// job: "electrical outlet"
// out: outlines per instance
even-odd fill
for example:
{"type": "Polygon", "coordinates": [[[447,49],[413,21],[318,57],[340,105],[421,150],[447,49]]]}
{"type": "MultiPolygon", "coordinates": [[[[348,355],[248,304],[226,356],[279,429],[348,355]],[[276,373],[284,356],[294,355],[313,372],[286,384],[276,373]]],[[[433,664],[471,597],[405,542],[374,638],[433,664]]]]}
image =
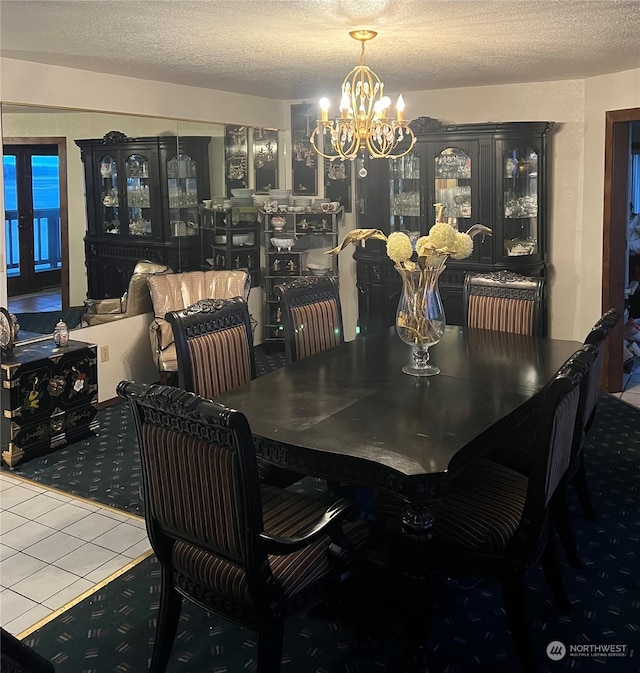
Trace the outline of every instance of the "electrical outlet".
{"type": "Polygon", "coordinates": [[[109,347],[108,345],[104,345],[100,347],[100,361],[104,363],[105,362],[109,361],[109,347]]]}

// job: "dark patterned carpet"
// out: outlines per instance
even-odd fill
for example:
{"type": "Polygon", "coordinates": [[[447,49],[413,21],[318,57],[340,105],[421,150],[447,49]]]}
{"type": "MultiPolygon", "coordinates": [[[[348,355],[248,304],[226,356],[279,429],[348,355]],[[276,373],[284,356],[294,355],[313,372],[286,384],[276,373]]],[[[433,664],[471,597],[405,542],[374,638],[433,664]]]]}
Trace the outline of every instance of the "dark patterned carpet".
{"type": "MultiPolygon", "coordinates": [[[[598,516],[596,524],[584,521],[572,491],[570,503],[583,566],[579,571],[564,565],[564,579],[573,606],[569,616],[557,613],[540,569],[534,569],[529,576],[528,606],[541,673],[636,673],[640,670],[639,639],[640,464],[640,411],[604,394],[585,452],[590,487],[598,516]],[[547,644],[556,640],[582,650],[555,662],[546,655],[547,644]],[[587,649],[618,646],[619,656],[597,655],[587,649]]],[[[25,639],[37,652],[55,663],[57,673],[144,673],[151,649],[159,591],[159,568],[153,555],[25,639]]],[[[282,673],[395,673],[402,670],[403,644],[393,611],[385,604],[371,604],[355,586],[341,604],[319,609],[290,623],[286,631],[282,673]],[[371,638],[365,647],[354,648],[354,614],[369,617],[371,638]]],[[[505,621],[499,585],[489,582],[475,583],[473,578],[440,578],[436,585],[436,604],[429,648],[431,673],[516,673],[519,669],[505,621]]],[[[141,513],[140,476],[135,440],[126,407],[119,405],[100,412],[100,435],[17,467],[17,474],[135,513],[141,513]]],[[[168,669],[169,673],[239,673],[255,671],[255,634],[226,623],[186,603],[168,669]]],[[[362,571],[368,574],[369,598],[374,598],[382,576],[370,565],[362,571]]]]}
{"type": "Polygon", "coordinates": [[[63,320],[69,329],[77,328],[81,323],[81,319],[86,310],[81,307],[55,311],[29,312],[17,314],[17,318],[21,331],[43,334],[52,334],[58,321],[63,320]]]}

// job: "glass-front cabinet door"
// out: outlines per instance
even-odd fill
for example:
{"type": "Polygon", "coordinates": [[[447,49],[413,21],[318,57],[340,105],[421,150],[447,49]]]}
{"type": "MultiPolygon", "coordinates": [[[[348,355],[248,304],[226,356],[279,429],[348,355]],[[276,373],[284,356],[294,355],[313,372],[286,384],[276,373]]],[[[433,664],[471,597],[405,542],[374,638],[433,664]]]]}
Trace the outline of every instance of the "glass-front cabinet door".
{"type": "Polygon", "coordinates": [[[193,157],[186,153],[180,153],[168,158],[166,168],[168,197],[169,201],[169,219],[170,229],[169,236],[174,237],[181,237],[197,234],[198,218],[198,185],[197,162],[193,157]]]}
{"type": "Polygon", "coordinates": [[[126,197],[128,228],[128,234],[134,236],[152,236],[151,196],[150,173],[150,158],[142,153],[133,153],[128,156],[124,162],[126,187],[126,197]]]}
{"type": "Polygon", "coordinates": [[[540,155],[539,150],[529,145],[512,145],[505,141],[500,146],[499,184],[502,194],[501,203],[502,235],[503,255],[507,257],[523,257],[539,255],[541,248],[539,214],[539,187],[538,172],[540,155]]]}
{"type": "Polygon", "coordinates": [[[100,202],[98,206],[100,214],[99,220],[102,222],[102,233],[118,235],[120,232],[120,219],[119,200],[118,177],[118,162],[111,154],[105,154],[98,159],[99,191],[99,196],[100,202]]]}
{"type": "Polygon", "coordinates": [[[389,232],[399,231],[420,232],[421,226],[424,216],[424,201],[421,188],[421,160],[419,151],[415,150],[397,159],[389,160],[389,232]]]}
{"type": "Polygon", "coordinates": [[[435,204],[440,204],[443,209],[443,218],[460,231],[466,231],[472,215],[472,176],[473,162],[471,153],[466,149],[458,147],[447,147],[435,154],[433,167],[435,207],[434,221],[438,214],[438,210],[435,204]]]}

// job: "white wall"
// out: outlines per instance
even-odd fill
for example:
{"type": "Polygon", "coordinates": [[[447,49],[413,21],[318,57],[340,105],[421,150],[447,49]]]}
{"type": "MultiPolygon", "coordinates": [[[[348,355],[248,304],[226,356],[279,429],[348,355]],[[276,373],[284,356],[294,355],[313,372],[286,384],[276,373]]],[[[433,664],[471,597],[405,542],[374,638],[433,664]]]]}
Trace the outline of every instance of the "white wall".
{"type": "MultiPolygon", "coordinates": [[[[550,330],[553,337],[581,339],[600,313],[601,275],[604,132],[606,111],[640,106],[640,69],[590,79],[405,93],[407,117],[428,116],[450,123],[544,120],[557,122],[551,140],[550,230],[550,330]]],[[[289,101],[281,102],[195,88],[2,59],[1,66],[0,98],[4,101],[95,110],[104,110],[106,100],[114,112],[274,127],[289,129],[289,101]]],[[[346,334],[351,337],[355,323],[356,295],[352,251],[346,249],[340,256],[342,296],[346,334]]],[[[354,226],[354,215],[347,215],[340,234],[354,226]]]]}

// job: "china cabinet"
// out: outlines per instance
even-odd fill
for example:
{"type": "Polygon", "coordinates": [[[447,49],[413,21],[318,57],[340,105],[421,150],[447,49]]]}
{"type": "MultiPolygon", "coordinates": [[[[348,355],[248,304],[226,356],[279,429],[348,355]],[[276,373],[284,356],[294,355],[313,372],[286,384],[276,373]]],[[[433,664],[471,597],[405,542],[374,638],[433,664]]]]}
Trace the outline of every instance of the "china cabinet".
{"type": "Polygon", "coordinates": [[[337,279],[338,273],[338,256],[325,253],[338,245],[338,223],[344,211],[341,207],[334,211],[328,212],[317,210],[298,212],[269,212],[259,210],[263,225],[264,249],[264,268],[263,273],[265,302],[263,316],[263,342],[274,345],[283,345],[282,324],[282,314],[279,301],[273,290],[275,286],[301,276],[316,275],[329,275],[337,279]]]}
{"type": "Polygon", "coordinates": [[[43,454],[84,437],[98,429],[97,415],[97,368],[96,345],[70,340],[65,347],[57,347],[52,338],[48,337],[16,345],[12,353],[2,353],[2,460],[13,469],[19,461],[43,454]]]}
{"type": "Polygon", "coordinates": [[[253,288],[260,284],[260,235],[257,209],[250,207],[236,207],[228,209],[210,208],[199,206],[199,215],[201,267],[204,270],[215,269],[244,269],[251,275],[253,288]]]}
{"type": "MultiPolygon", "coordinates": [[[[463,324],[462,294],[465,272],[505,269],[532,276],[544,276],[546,272],[548,226],[546,211],[548,188],[546,177],[548,136],[554,122],[519,122],[446,125],[429,118],[420,118],[411,123],[417,139],[412,152],[396,160],[366,160],[362,162],[367,174],[357,179],[357,227],[376,228],[385,232],[404,231],[425,235],[436,220],[436,203],[443,204],[445,217],[458,231],[466,231],[477,222],[492,229],[492,236],[476,236],[472,256],[459,261],[449,259],[439,284],[448,324],[463,324]]],[[[400,292],[400,278],[386,255],[384,242],[368,241],[355,249],[359,295],[359,334],[393,324],[400,292]]]]}
{"type": "Polygon", "coordinates": [[[168,136],[129,138],[119,132],[111,132],[100,139],[77,140],[84,166],[86,196],[87,230],[85,238],[85,259],[88,281],[88,296],[95,299],[121,296],[125,291],[136,263],[144,259],[167,265],[178,273],[199,268],[198,203],[210,195],[208,149],[210,137],[184,137],[168,136]]]}

